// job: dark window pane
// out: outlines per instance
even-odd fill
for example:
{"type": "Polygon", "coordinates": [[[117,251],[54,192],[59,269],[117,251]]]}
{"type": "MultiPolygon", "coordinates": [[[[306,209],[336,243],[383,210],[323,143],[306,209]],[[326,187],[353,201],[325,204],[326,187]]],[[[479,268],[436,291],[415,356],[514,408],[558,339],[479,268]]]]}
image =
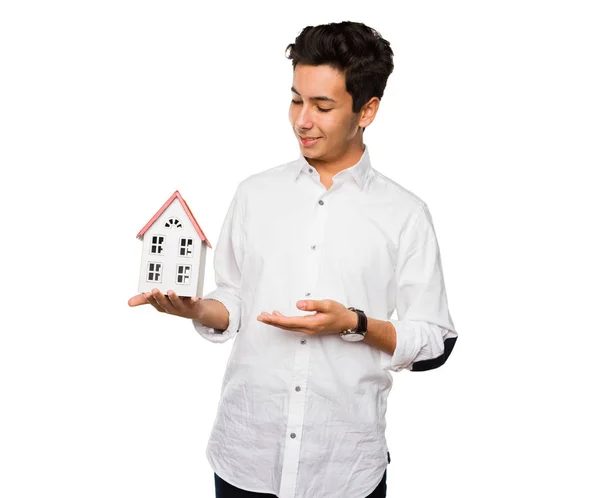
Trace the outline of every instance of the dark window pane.
{"type": "Polygon", "coordinates": [[[155,267],[156,265],[155,271],[158,271],[156,272],[160,271],[161,264],[156,264],[155,267]]]}
{"type": "Polygon", "coordinates": [[[180,275],[177,276],[177,281],[178,283],[182,283],[182,278],[184,278],[180,275]]]}

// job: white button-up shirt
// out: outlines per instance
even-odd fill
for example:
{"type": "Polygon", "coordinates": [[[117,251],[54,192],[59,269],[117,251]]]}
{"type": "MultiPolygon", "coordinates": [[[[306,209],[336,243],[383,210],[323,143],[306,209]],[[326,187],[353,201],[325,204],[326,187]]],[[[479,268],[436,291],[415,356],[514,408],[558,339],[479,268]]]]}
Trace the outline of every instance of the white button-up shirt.
{"type": "Polygon", "coordinates": [[[300,153],[299,159],[252,175],[239,183],[225,219],[214,253],[216,289],[202,298],[219,300],[229,311],[229,327],[222,332],[192,321],[200,336],[218,344],[235,338],[224,376],[219,406],[205,454],[213,470],[227,482],[244,490],[274,494],[280,498],[365,498],[378,486],[388,465],[388,449],[385,436],[387,398],[393,383],[391,372],[426,370],[442,366],[458,338],[448,308],[439,249],[429,209],[420,198],[371,167],[367,145],[358,164],[337,173],[329,190],[320,181],[319,174],[300,153]],[[364,310],[367,316],[393,323],[398,338],[393,356],[363,342],[347,342],[337,334],[313,335],[285,330],[256,320],[260,312],[277,310],[289,317],[315,313],[298,310],[296,302],[305,299],[316,300],[329,299],[364,310]],[[398,320],[389,319],[396,308],[398,320]]]}

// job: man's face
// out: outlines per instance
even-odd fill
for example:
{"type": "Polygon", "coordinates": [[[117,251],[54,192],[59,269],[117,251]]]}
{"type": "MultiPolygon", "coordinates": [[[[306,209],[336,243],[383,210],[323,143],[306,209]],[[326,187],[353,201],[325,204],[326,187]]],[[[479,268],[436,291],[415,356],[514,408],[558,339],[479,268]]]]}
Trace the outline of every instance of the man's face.
{"type": "Polygon", "coordinates": [[[293,73],[292,99],[290,103],[289,118],[300,147],[301,152],[305,157],[325,161],[343,156],[350,146],[354,144],[362,144],[362,134],[358,128],[358,120],[360,113],[352,113],[352,97],[346,90],[344,74],[336,69],[328,65],[311,66],[298,64],[293,73]],[[305,142],[300,137],[319,138],[313,142],[305,142]]]}

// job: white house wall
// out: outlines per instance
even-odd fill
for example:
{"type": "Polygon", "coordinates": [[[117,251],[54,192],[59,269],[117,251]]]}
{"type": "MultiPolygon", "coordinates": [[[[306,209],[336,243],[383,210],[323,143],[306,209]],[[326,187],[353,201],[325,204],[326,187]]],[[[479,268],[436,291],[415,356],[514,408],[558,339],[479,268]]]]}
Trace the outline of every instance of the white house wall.
{"type": "Polygon", "coordinates": [[[206,255],[206,243],[202,242],[177,197],[148,230],[143,237],[143,243],[138,292],[147,292],[156,288],[165,294],[170,288],[180,296],[202,296],[202,294],[196,294],[198,287],[202,287],[206,255]],[[147,281],[148,267],[149,262],[162,263],[161,274],[161,282],[147,281]],[[188,284],[177,283],[177,264],[187,264],[192,266],[188,284]],[[181,237],[193,239],[193,253],[191,257],[179,256],[180,241],[181,237]],[[162,254],[150,254],[151,238],[156,235],[165,237],[162,254]],[[182,228],[168,228],[164,225],[170,219],[177,219],[181,224],[182,228]]]}
{"type": "Polygon", "coordinates": [[[202,242],[201,245],[200,257],[200,261],[197,270],[193,270],[197,277],[197,287],[196,296],[203,297],[203,293],[204,275],[206,264],[206,258],[208,246],[206,242],[202,242]]]}

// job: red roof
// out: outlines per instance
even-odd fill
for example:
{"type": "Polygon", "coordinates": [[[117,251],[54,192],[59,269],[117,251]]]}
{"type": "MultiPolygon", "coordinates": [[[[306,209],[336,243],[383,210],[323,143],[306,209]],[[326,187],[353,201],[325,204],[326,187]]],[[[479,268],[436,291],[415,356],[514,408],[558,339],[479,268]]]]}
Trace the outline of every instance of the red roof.
{"type": "Polygon", "coordinates": [[[213,248],[212,247],[198,223],[186,202],[177,189],[172,195],[149,221],[139,232],[136,237],[141,240],[145,233],[154,223],[174,200],[176,197],[180,202],[189,219],[202,240],[206,242],[209,248],[213,248]]]}

